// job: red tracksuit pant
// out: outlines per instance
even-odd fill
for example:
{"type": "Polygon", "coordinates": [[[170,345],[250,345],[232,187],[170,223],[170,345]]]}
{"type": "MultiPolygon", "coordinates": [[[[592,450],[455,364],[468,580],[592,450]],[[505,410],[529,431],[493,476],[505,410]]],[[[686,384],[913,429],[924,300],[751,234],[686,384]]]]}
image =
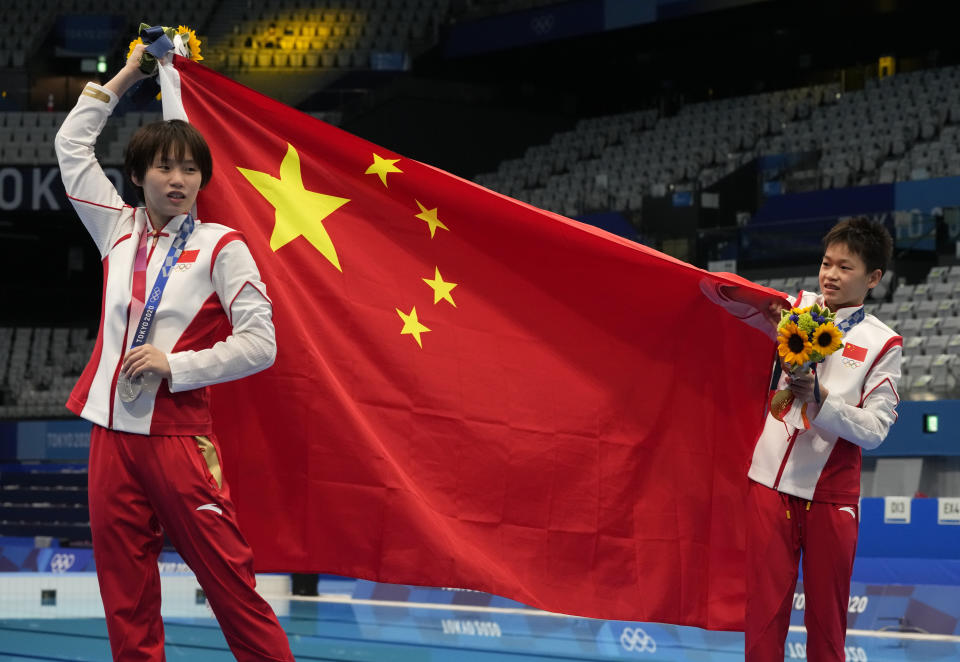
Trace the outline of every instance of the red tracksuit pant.
{"type": "Polygon", "coordinates": [[[802,555],[805,601],[804,623],[807,631],[806,651],[809,662],[843,661],[850,585],[858,532],[858,507],[809,501],[774,490],[750,480],[747,525],[747,595],[745,641],[747,662],[783,662],[785,645],[798,575],[798,566],[802,555]]]}
{"type": "MultiPolygon", "coordinates": [[[[219,487],[194,436],[152,436],[124,433],[93,426],[89,467],[89,504],[96,567],[114,661],[165,661],[158,558],[165,532],[198,579],[236,660],[293,660],[287,638],[270,606],[256,593],[252,553],[239,530],[227,485],[219,487]]],[[[211,439],[219,459],[220,450],[211,439]]]]}

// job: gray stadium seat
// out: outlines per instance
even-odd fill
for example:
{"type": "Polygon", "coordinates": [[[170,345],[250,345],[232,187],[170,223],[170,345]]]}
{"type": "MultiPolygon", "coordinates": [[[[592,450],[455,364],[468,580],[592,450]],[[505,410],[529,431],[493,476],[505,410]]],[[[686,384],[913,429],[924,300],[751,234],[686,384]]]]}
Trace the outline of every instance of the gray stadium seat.
{"type": "MultiPolygon", "coordinates": [[[[923,344],[925,340],[924,336],[914,335],[913,336],[905,337],[903,341],[903,346],[904,362],[909,358],[923,353],[923,344]]],[[[906,367],[904,364],[903,368],[906,372],[906,367]]]]}
{"type": "Polygon", "coordinates": [[[951,297],[951,298],[941,300],[937,306],[936,315],[942,319],[944,319],[956,315],[958,307],[960,303],[956,298],[951,297]]]}
{"type": "Polygon", "coordinates": [[[957,333],[950,336],[949,335],[946,353],[951,354],[955,356],[960,356],[960,333],[957,333]]]}
{"type": "Polygon", "coordinates": [[[910,358],[910,371],[911,375],[917,375],[917,376],[926,374],[930,372],[930,365],[933,361],[933,357],[925,354],[919,356],[915,355],[910,358]]]}
{"type": "Polygon", "coordinates": [[[893,294],[893,301],[899,302],[902,301],[914,300],[916,287],[917,286],[905,284],[898,287],[893,294]]]}
{"type": "Polygon", "coordinates": [[[922,348],[924,354],[932,356],[936,356],[945,353],[948,345],[949,337],[944,335],[935,335],[933,336],[922,336],[924,340],[922,348]]]}
{"type": "Polygon", "coordinates": [[[906,320],[914,317],[916,305],[914,301],[903,301],[898,304],[896,310],[896,319],[901,320],[906,320]]]}
{"type": "Polygon", "coordinates": [[[899,303],[895,302],[885,302],[880,305],[877,313],[877,317],[886,323],[891,323],[896,319],[899,303]]]}
{"type": "Polygon", "coordinates": [[[939,307],[939,301],[935,300],[924,300],[917,303],[915,310],[916,317],[933,317],[937,315],[937,311],[939,307]]]}
{"type": "Polygon", "coordinates": [[[895,327],[901,336],[907,336],[920,335],[923,323],[923,320],[912,318],[896,321],[895,323],[895,327]]]}
{"type": "Polygon", "coordinates": [[[936,317],[928,317],[924,318],[921,318],[921,333],[926,336],[939,335],[940,333],[941,319],[936,317]]]}
{"type": "Polygon", "coordinates": [[[940,333],[944,335],[949,335],[960,334],[960,316],[952,316],[950,317],[941,318],[940,333]]]}
{"type": "Polygon", "coordinates": [[[951,369],[957,357],[947,354],[941,353],[933,358],[930,368],[930,373],[933,378],[933,387],[943,390],[952,389],[956,381],[951,374],[951,369]]]}
{"type": "Polygon", "coordinates": [[[933,282],[931,285],[931,299],[938,300],[944,298],[949,298],[953,296],[953,289],[954,283],[944,282],[933,282]]]}
{"type": "MultiPolygon", "coordinates": [[[[769,287],[783,292],[786,284],[786,278],[779,277],[777,278],[771,278],[769,287]]],[[[792,295],[796,293],[789,292],[787,293],[792,295]]]]}

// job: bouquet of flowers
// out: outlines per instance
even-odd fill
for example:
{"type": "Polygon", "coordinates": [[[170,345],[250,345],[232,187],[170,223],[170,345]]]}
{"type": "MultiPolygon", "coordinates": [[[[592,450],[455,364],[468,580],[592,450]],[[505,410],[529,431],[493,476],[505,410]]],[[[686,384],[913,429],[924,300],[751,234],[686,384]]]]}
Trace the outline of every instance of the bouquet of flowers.
{"type": "Polygon", "coordinates": [[[152,27],[144,23],[140,23],[138,38],[130,42],[127,57],[132,53],[135,46],[139,44],[147,44],[148,48],[141,58],[141,71],[146,74],[153,75],[157,70],[157,63],[156,59],[171,49],[175,52],[194,61],[203,60],[200,47],[200,42],[194,30],[182,25],[176,28],[157,26],[152,27]],[[157,43],[157,49],[152,47],[157,43]],[[165,43],[165,47],[160,46],[165,43]]]}
{"type": "MultiPolygon", "coordinates": [[[[842,331],[834,324],[835,314],[828,309],[815,304],[811,306],[781,311],[781,319],[778,325],[778,352],[783,369],[792,374],[813,369],[828,356],[842,347],[842,331]]],[[[770,410],[774,417],[781,421],[794,400],[793,391],[780,390],[772,397],[770,410]]]]}

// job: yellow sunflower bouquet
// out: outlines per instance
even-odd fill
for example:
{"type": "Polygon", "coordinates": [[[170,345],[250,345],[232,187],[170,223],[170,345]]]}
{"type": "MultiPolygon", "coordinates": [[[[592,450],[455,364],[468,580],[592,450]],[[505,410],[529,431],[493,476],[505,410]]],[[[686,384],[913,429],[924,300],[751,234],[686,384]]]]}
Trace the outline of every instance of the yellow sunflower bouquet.
{"type": "MultiPolygon", "coordinates": [[[[792,374],[810,369],[830,355],[842,347],[842,331],[834,324],[835,314],[828,309],[815,304],[811,306],[781,311],[781,319],[778,325],[778,352],[783,369],[792,374]]],[[[789,409],[794,398],[793,392],[788,390],[779,390],[771,399],[771,414],[780,421],[789,409]]]]}
{"type": "Polygon", "coordinates": [[[142,56],[140,69],[144,74],[153,75],[157,70],[157,57],[162,57],[163,53],[171,50],[194,61],[202,61],[200,42],[194,30],[180,24],[177,28],[157,26],[150,26],[145,23],[141,23],[139,29],[139,37],[129,43],[128,58],[138,44],[145,44],[149,46],[142,56]],[[165,43],[166,47],[161,48],[161,43],[165,43]]]}

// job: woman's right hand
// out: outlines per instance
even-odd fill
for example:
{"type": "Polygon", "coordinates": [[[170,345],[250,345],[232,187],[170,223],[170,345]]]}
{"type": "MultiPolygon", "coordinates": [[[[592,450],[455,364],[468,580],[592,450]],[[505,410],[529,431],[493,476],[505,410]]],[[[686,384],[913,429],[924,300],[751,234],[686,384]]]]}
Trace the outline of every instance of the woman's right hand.
{"type": "Polygon", "coordinates": [[[146,44],[137,44],[134,48],[127,60],[124,68],[128,70],[131,73],[136,72],[138,79],[142,79],[150,76],[142,72],[140,68],[141,64],[141,59],[146,49],[146,44]]]}
{"type": "Polygon", "coordinates": [[[140,70],[141,58],[145,52],[146,46],[142,44],[137,44],[134,48],[127,60],[123,68],[110,80],[103,86],[118,96],[123,96],[133,85],[139,81],[149,77],[149,75],[140,70]]]}

